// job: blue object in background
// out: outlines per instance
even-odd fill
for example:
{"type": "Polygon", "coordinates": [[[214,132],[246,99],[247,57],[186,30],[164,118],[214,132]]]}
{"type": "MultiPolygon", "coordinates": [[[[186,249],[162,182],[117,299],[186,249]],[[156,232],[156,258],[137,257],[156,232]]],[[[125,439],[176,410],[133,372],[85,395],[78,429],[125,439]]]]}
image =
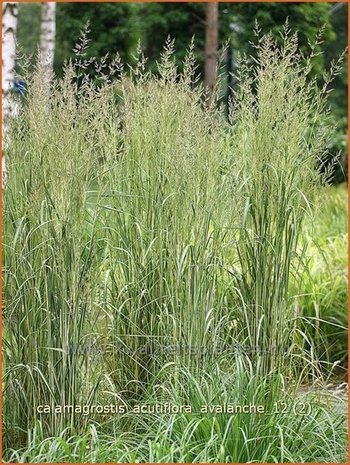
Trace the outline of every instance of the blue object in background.
{"type": "Polygon", "coordinates": [[[24,95],[27,93],[27,85],[24,81],[20,80],[15,80],[13,84],[13,90],[14,92],[23,96],[24,95]]]}

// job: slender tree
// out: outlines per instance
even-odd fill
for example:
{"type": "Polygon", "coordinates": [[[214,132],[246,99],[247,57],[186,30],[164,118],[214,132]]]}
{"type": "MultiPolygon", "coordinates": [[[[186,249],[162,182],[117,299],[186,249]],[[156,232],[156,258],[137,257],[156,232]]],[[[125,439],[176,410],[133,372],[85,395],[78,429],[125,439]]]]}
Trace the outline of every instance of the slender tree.
{"type": "Polygon", "coordinates": [[[215,86],[217,75],[217,61],[218,39],[218,3],[211,2],[207,3],[206,10],[206,25],[205,48],[205,83],[209,93],[209,95],[212,95],[215,86]]]}
{"type": "Polygon", "coordinates": [[[40,46],[41,57],[44,68],[48,73],[52,72],[53,68],[55,47],[56,25],[56,2],[48,2],[42,4],[41,21],[40,46]]]}
{"type": "MultiPolygon", "coordinates": [[[[8,145],[8,131],[9,121],[12,113],[13,107],[11,100],[11,90],[13,86],[15,75],[16,47],[17,18],[18,12],[18,5],[14,2],[4,2],[2,7],[3,9],[2,27],[3,35],[2,39],[3,41],[2,80],[2,107],[3,123],[2,127],[3,131],[3,149],[8,145]]],[[[3,157],[2,164],[2,178],[3,186],[6,181],[6,173],[5,160],[3,157]]]]}

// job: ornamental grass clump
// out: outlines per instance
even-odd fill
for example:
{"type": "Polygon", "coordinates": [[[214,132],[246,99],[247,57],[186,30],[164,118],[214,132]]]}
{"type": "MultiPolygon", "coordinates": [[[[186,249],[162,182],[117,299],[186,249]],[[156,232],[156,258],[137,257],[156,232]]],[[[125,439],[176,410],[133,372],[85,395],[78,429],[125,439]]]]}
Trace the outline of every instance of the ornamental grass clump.
{"type": "MultiPolygon", "coordinates": [[[[294,347],[291,332],[298,329],[298,315],[293,312],[293,296],[288,293],[291,276],[297,273],[304,253],[297,248],[305,217],[312,214],[313,205],[325,179],[317,169],[326,155],[326,148],[332,129],[328,123],[327,95],[332,74],[325,74],[325,83],[322,89],[318,89],[316,80],[310,77],[312,53],[307,60],[298,52],[298,39],[296,34],[292,35],[286,26],[282,45],[278,46],[270,34],[258,39],[255,58],[249,61],[245,56],[239,67],[238,88],[234,93],[230,115],[230,135],[232,154],[239,172],[240,194],[245,207],[241,218],[234,250],[238,262],[232,275],[238,303],[236,316],[240,324],[240,338],[246,342],[262,372],[267,373],[290,365],[294,347]]],[[[337,71],[339,64],[334,64],[334,75],[337,71]]]]}
{"type": "Polygon", "coordinates": [[[149,73],[141,52],[134,68],[124,69],[117,58],[109,64],[104,59],[98,64],[86,58],[86,34],[77,50],[77,59],[66,66],[63,77],[41,81],[41,65],[27,78],[28,92],[18,117],[11,123],[8,150],[8,180],[4,194],[4,391],[5,457],[11,460],[184,462],[301,461],[341,460],[344,455],[344,417],[330,413],[335,404],[318,399],[301,419],[289,406],[283,414],[274,406],[285,400],[296,401],[300,394],[300,359],[313,365],[305,345],[301,313],[297,308],[290,281],[306,270],[300,237],[306,215],[310,216],[323,182],[317,168],[325,152],[330,129],[327,122],[326,98],[330,77],[321,91],[310,77],[310,62],[298,54],[296,37],[287,32],[280,47],[268,36],[260,39],[254,59],[242,61],[228,121],[222,109],[208,103],[206,92],[198,82],[191,48],[181,74],[174,64],[173,43],[168,40],[156,74],[149,73]],[[131,410],[136,404],[166,402],[191,405],[195,413],[159,417],[126,414],[74,414],[76,406],[106,405],[112,402],[131,410]],[[223,405],[264,403],[267,414],[200,414],[203,404],[223,405]],[[72,406],[62,414],[39,414],[37,406],[72,406]],[[89,77],[88,67],[94,66],[93,78],[89,77]]]}
{"type": "MultiPolygon", "coordinates": [[[[91,185],[97,184],[100,170],[99,158],[105,154],[105,149],[111,154],[114,143],[112,100],[87,81],[79,89],[76,84],[76,69],[69,65],[62,80],[52,79],[50,88],[41,80],[42,70],[39,66],[31,77],[27,78],[29,92],[21,112],[13,122],[11,129],[11,143],[7,153],[9,170],[8,183],[4,192],[4,359],[4,416],[9,442],[11,434],[19,434],[25,438],[27,429],[33,427],[35,421],[41,418],[35,410],[39,404],[75,404],[85,398],[93,398],[95,382],[94,367],[84,349],[84,341],[93,330],[93,323],[99,310],[97,306],[100,260],[100,240],[98,226],[99,208],[89,209],[91,185]],[[100,123],[101,114],[105,118],[104,125],[100,123]]],[[[81,419],[71,414],[45,417],[45,430],[52,434],[67,427],[78,429],[81,419]]]]}
{"type": "Polygon", "coordinates": [[[223,233],[222,223],[227,194],[226,184],[231,178],[221,173],[230,155],[225,132],[226,125],[221,114],[216,115],[203,107],[203,91],[192,89],[191,54],[186,62],[184,75],[179,74],[172,60],[172,44],[169,43],[159,64],[159,76],[134,74],[133,79],[122,81],[116,85],[120,100],[120,132],[121,148],[119,158],[107,176],[108,195],[104,205],[105,213],[104,220],[108,253],[106,265],[108,270],[107,291],[109,328],[115,351],[110,354],[115,381],[125,388],[149,383],[165,363],[172,361],[178,366],[191,365],[194,370],[206,364],[204,349],[210,347],[214,349],[221,339],[220,325],[225,317],[224,304],[225,294],[218,287],[218,277],[221,272],[223,233]]]}

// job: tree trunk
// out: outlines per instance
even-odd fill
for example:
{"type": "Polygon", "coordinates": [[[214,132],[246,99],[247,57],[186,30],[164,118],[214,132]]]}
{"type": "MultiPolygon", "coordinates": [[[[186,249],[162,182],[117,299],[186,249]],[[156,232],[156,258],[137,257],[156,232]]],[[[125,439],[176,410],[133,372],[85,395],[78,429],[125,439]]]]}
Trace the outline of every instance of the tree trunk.
{"type": "Polygon", "coordinates": [[[42,3],[41,24],[40,45],[40,49],[42,65],[44,69],[44,75],[47,80],[51,74],[53,70],[54,57],[55,47],[56,25],[56,3],[54,2],[42,3]]]}
{"type": "Polygon", "coordinates": [[[206,4],[206,25],[205,48],[205,85],[208,90],[210,100],[212,96],[215,88],[217,76],[217,59],[218,37],[218,3],[211,2],[206,4]]]}
{"type": "MultiPolygon", "coordinates": [[[[2,52],[3,56],[2,61],[2,110],[3,122],[2,126],[3,142],[3,149],[8,146],[8,138],[9,122],[12,113],[11,90],[14,84],[15,74],[16,48],[16,40],[17,22],[18,8],[17,3],[11,2],[4,2],[2,7],[3,16],[2,21],[3,47],[2,52]]],[[[3,186],[6,182],[6,173],[5,160],[3,156],[2,163],[2,178],[3,186]]]]}

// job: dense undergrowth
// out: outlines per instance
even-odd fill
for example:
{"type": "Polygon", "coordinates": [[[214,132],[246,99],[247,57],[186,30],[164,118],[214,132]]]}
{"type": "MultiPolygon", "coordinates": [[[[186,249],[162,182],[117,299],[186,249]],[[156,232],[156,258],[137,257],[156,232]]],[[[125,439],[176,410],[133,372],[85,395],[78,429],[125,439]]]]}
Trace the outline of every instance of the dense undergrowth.
{"type": "Polygon", "coordinates": [[[325,190],[320,199],[313,218],[313,222],[305,225],[305,239],[308,244],[307,261],[307,266],[300,279],[299,290],[302,294],[298,300],[298,305],[302,307],[302,314],[307,320],[308,331],[314,342],[317,358],[325,362],[328,367],[336,361],[340,362],[337,369],[340,376],[346,374],[348,352],[347,345],[347,318],[348,296],[347,261],[348,240],[347,235],[347,186],[343,184],[325,190]]]}
{"type": "MultiPolygon", "coordinates": [[[[76,64],[68,64],[62,80],[42,81],[40,64],[28,81],[29,92],[19,115],[12,124],[8,160],[8,181],[4,194],[4,459],[17,462],[140,462],[267,462],[346,461],[345,402],[324,391],[301,392],[301,383],[311,379],[313,386],[324,387],[333,361],[345,359],[345,339],[335,347],[329,342],[345,323],[344,262],[339,267],[339,286],[344,294],[343,304],[332,299],[336,280],[318,272],[315,254],[308,260],[317,230],[306,228],[326,187],[316,165],[325,155],[330,131],[326,98],[331,76],[325,76],[325,87],[319,91],[316,81],[309,79],[310,63],[298,55],[296,36],[288,34],[281,49],[268,37],[260,38],[257,61],[248,66],[242,61],[229,121],[223,112],[207,101],[205,91],[197,84],[191,50],[181,75],[172,60],[172,42],[167,44],[156,75],[147,74],[141,54],[136,67],[126,73],[117,59],[109,67],[102,63],[93,83],[86,74],[85,51],[81,46],[76,64]],[[264,413],[200,412],[204,406],[263,405],[264,413]],[[139,414],[132,411],[139,405],[166,404],[189,407],[191,411],[139,414]],[[92,406],[123,405],[122,413],[96,413],[92,406]],[[39,413],[44,405],[73,407],[62,413],[39,413]],[[89,413],[73,413],[78,406],[87,406],[89,413]]],[[[335,267],[333,243],[327,231],[317,249],[335,267]]],[[[318,228],[328,228],[321,220],[318,228]]]]}

